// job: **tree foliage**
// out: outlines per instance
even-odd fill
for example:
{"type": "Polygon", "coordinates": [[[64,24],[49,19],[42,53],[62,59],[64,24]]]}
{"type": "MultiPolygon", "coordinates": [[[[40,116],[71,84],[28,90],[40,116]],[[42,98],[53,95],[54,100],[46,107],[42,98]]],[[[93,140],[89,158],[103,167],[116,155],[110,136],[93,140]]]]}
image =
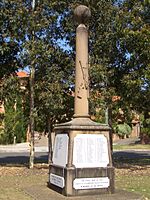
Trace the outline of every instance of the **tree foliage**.
{"type": "Polygon", "coordinates": [[[3,115],[3,126],[1,126],[0,135],[0,143],[10,144],[10,143],[16,142],[22,142],[26,141],[26,136],[27,124],[28,120],[26,115],[25,117],[25,108],[23,102],[23,98],[25,101],[25,95],[23,91],[21,91],[20,86],[20,84],[18,78],[15,76],[11,75],[11,76],[4,79],[3,80],[1,89],[0,87],[1,100],[3,101],[4,105],[4,111],[5,111],[3,115]]]}
{"type": "MultiPolygon", "coordinates": [[[[64,11],[65,7],[65,2],[62,1],[58,2],[55,1],[51,2],[46,0],[42,1],[35,1],[35,5],[33,10],[33,1],[12,1],[8,0],[1,3],[1,19],[0,17],[2,32],[1,36],[8,46],[10,40],[11,41],[16,44],[19,49],[17,51],[17,59],[21,64],[23,66],[28,66],[28,68],[34,67],[36,71],[35,72],[36,88],[40,89],[40,95],[36,95],[36,104],[37,110],[48,110],[50,111],[49,115],[52,115],[53,106],[52,102],[55,103],[55,107],[59,107],[56,110],[55,115],[60,115],[59,108],[66,93],[69,88],[69,80],[65,79],[68,75],[68,79],[71,73],[69,70],[70,66],[68,65],[73,61],[69,57],[57,44],[57,40],[62,37],[61,34],[61,30],[57,27],[59,27],[59,18],[64,11]],[[50,87],[49,97],[43,89],[46,85],[50,87]],[[57,97],[57,99],[54,95],[54,91],[57,97]]],[[[12,65],[8,56],[5,51],[5,56],[6,56],[10,65],[12,65]]],[[[49,113],[47,112],[42,114],[45,115],[49,113]]],[[[15,53],[15,49],[13,49],[13,53],[15,53]]]]}
{"type": "Polygon", "coordinates": [[[77,5],[82,4],[86,5],[91,9],[92,17],[87,25],[89,28],[89,49],[90,83],[91,92],[90,99],[92,107],[91,112],[97,107],[103,108],[104,111],[108,106],[116,113],[115,109],[122,107],[128,114],[132,108],[140,112],[143,111],[147,114],[149,112],[150,88],[150,35],[149,16],[150,4],[148,0],[142,1],[135,0],[113,1],[109,0],[93,1],[89,0],[65,1],[47,1],[49,0],[36,1],[33,10],[32,0],[6,0],[0,3],[1,12],[0,15],[0,39],[1,45],[0,52],[2,56],[0,62],[2,72],[0,76],[1,77],[14,71],[18,65],[30,68],[35,66],[35,114],[37,127],[44,127],[47,119],[51,119],[51,123],[64,120],[63,116],[71,116],[72,110],[72,97],[69,93],[70,88],[74,90],[74,73],[75,65],[74,61],[75,55],[75,30],[78,25],[74,22],[73,13],[74,9],[77,5]],[[113,95],[121,96],[121,100],[114,103],[112,100],[113,95]],[[69,102],[71,102],[69,109],[68,106],[69,102]]]}
{"type": "Polygon", "coordinates": [[[117,14],[115,22],[115,35],[113,48],[112,61],[112,67],[114,67],[115,71],[113,79],[114,84],[116,89],[128,105],[132,104],[134,108],[141,112],[143,109],[148,111],[149,110],[148,106],[148,102],[150,98],[150,79],[149,75],[150,67],[150,30],[149,21],[147,17],[150,6],[149,2],[143,1],[139,1],[133,0],[135,1],[126,0],[119,6],[117,10],[117,14]]]}
{"type": "Polygon", "coordinates": [[[72,98],[69,93],[70,84],[72,83],[72,76],[70,66],[72,59],[64,53],[60,53],[60,51],[61,50],[53,48],[53,53],[49,53],[47,52],[45,56],[46,56],[45,60],[49,61],[48,62],[46,66],[41,66],[41,69],[38,69],[36,73],[36,79],[35,90],[36,96],[35,101],[37,109],[37,117],[38,121],[44,118],[46,122],[43,124],[47,130],[45,123],[47,124],[49,120],[52,127],[50,128],[52,128],[55,122],[62,122],[65,118],[65,120],[70,119],[72,110],[72,105],[69,102],[72,98]],[[69,109],[68,104],[70,104],[70,108],[69,109]]]}

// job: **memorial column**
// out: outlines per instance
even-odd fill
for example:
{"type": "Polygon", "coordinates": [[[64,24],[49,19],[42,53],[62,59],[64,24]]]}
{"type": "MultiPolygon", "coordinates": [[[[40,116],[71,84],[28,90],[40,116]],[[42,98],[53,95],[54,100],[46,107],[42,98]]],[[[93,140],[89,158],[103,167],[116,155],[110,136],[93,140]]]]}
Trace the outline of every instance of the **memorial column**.
{"type": "Polygon", "coordinates": [[[89,8],[88,8],[84,6],[80,6],[76,8],[74,12],[75,18],[79,25],[78,26],[76,30],[76,66],[75,85],[75,94],[74,117],[89,117],[89,107],[88,103],[89,91],[88,69],[88,30],[84,23],[87,21],[91,14],[89,8]]]}

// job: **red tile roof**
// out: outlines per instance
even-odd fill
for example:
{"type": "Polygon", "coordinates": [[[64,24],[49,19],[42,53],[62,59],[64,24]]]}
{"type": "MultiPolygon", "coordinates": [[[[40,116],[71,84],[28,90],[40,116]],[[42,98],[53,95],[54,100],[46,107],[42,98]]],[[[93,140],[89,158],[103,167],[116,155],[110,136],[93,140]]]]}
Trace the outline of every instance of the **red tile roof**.
{"type": "Polygon", "coordinates": [[[22,77],[21,78],[25,77],[29,77],[29,75],[24,71],[20,71],[16,73],[18,77],[22,77]]]}

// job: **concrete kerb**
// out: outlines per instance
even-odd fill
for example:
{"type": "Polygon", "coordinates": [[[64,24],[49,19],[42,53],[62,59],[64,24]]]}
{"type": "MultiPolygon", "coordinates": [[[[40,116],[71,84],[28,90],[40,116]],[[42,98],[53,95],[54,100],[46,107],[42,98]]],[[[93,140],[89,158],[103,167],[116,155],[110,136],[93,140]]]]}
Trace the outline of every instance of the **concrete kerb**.
{"type": "Polygon", "coordinates": [[[124,139],[121,139],[117,141],[113,142],[113,145],[131,145],[140,143],[140,138],[128,138],[124,139]]]}

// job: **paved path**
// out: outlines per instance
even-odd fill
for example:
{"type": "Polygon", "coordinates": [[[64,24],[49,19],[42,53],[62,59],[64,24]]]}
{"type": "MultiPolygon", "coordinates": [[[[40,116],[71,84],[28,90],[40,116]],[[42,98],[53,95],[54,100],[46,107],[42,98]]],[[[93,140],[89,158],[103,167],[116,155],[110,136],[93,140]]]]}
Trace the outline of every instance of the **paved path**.
{"type": "Polygon", "coordinates": [[[37,200],[143,200],[143,198],[138,194],[133,193],[124,191],[122,190],[116,190],[114,194],[100,195],[83,196],[77,197],[66,197],[53,191],[47,187],[45,186],[31,186],[33,187],[25,188],[24,187],[24,191],[29,195],[33,197],[37,200]]]}
{"type": "MultiPolygon", "coordinates": [[[[6,145],[0,145],[0,153],[5,152],[30,152],[30,147],[29,143],[19,143],[21,144],[6,145]]],[[[40,145],[35,145],[35,152],[48,152],[48,145],[38,146],[40,145]]]]}
{"type": "MultiPolygon", "coordinates": [[[[0,153],[3,152],[29,152],[30,150],[30,148],[29,143],[19,143],[21,144],[7,145],[0,145],[0,153]]],[[[35,143],[35,152],[48,152],[48,140],[47,136],[42,136],[42,137],[39,141],[35,143]]],[[[126,145],[139,143],[140,138],[126,138],[128,139],[123,139],[116,142],[115,141],[113,145],[126,145]]]]}

